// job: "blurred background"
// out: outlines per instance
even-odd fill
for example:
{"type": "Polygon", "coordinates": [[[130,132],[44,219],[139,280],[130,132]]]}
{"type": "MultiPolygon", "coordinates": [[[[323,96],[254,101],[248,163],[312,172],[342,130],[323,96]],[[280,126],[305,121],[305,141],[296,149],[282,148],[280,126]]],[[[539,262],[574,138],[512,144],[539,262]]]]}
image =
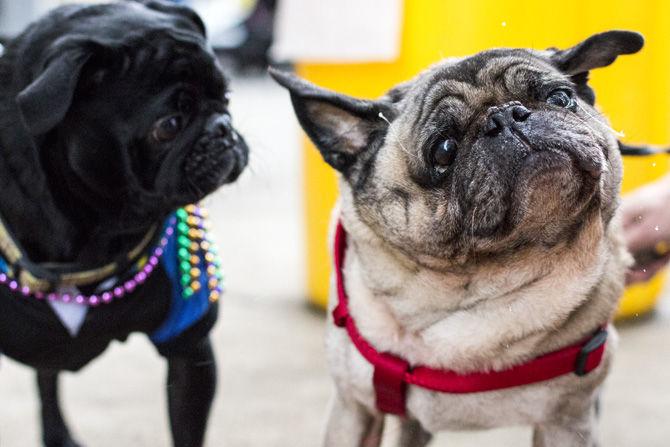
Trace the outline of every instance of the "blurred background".
{"type": "MultiPolygon", "coordinates": [[[[325,237],[329,212],[336,195],[335,178],[299,130],[287,94],[270,81],[264,70],[269,62],[292,68],[314,82],[353,95],[373,98],[443,57],[465,55],[496,46],[568,47],[598,31],[619,28],[643,32],[648,43],[639,55],[621,57],[613,66],[591,73],[599,106],[628,143],[670,144],[670,3],[658,0],[606,1],[517,2],[430,0],[196,0],[179,2],[194,7],[204,17],[212,43],[232,81],[232,117],[252,148],[250,167],[236,184],[226,187],[207,199],[228,279],[220,319],[213,336],[220,367],[220,383],[208,434],[208,446],[318,446],[332,385],[325,366],[322,339],[325,321],[323,312],[330,264],[325,237]]],[[[670,309],[662,273],[650,282],[628,290],[619,315],[620,347],[613,372],[604,388],[601,428],[604,446],[627,447],[647,446],[664,447],[670,444],[670,309]]],[[[165,366],[145,337],[137,335],[124,344],[117,343],[80,373],[63,375],[64,409],[77,439],[90,446],[169,446],[169,434],[163,389],[165,366]]],[[[37,399],[31,371],[6,358],[0,358],[0,447],[38,446],[37,399]]],[[[484,432],[445,433],[438,436],[434,446],[530,446],[529,428],[508,428],[484,432]]],[[[0,43],[40,15],[64,0],[0,0],[0,43]]],[[[624,191],[668,172],[668,157],[661,155],[626,159],[624,191]]]]}

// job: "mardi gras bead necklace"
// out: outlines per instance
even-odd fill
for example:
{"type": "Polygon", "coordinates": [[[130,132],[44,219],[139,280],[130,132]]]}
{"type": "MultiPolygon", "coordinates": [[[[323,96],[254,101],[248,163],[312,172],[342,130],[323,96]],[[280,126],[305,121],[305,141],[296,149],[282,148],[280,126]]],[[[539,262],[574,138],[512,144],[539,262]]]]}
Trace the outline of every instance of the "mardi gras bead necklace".
{"type": "Polygon", "coordinates": [[[209,301],[216,301],[220,296],[223,277],[217,248],[210,238],[208,231],[207,211],[203,208],[195,205],[189,205],[176,212],[177,223],[176,225],[180,274],[180,281],[183,288],[182,296],[187,299],[206,286],[209,291],[209,301]],[[205,269],[206,284],[202,284],[203,274],[200,269],[203,265],[205,269]]]}
{"type": "Polygon", "coordinates": [[[4,285],[19,296],[30,297],[52,301],[71,302],[92,306],[110,303],[116,299],[122,298],[144,284],[159,264],[172,238],[176,237],[177,255],[179,261],[180,283],[183,299],[188,299],[201,290],[208,290],[211,303],[218,300],[223,290],[223,277],[216,247],[208,233],[207,210],[197,205],[188,205],[179,209],[168,218],[157,244],[152,248],[131,267],[127,273],[118,277],[109,286],[110,279],[100,282],[106,286],[92,294],[57,292],[42,292],[21,284],[9,265],[0,255],[0,285],[4,285]]]}

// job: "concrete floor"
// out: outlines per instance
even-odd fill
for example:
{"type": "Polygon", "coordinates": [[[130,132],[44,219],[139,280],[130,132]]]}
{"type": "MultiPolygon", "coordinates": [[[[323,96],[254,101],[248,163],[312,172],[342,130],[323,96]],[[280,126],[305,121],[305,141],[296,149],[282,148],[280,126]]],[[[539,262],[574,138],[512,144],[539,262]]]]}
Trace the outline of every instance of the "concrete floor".
{"type": "MultiPolygon", "coordinates": [[[[228,278],[228,293],[224,296],[221,318],[213,334],[219,364],[220,385],[208,433],[208,446],[263,447],[318,446],[331,385],[325,366],[322,342],[324,316],[305,305],[302,230],[300,200],[301,184],[297,126],[286,95],[263,77],[233,81],[233,116],[239,128],[246,136],[253,151],[252,166],[235,186],[226,187],[209,200],[228,278]]],[[[169,446],[168,426],[163,391],[165,367],[147,340],[138,334],[124,344],[114,343],[107,352],[78,374],[63,375],[64,408],[76,437],[90,447],[169,446]]],[[[670,441],[670,304],[666,298],[653,317],[621,326],[620,352],[604,392],[602,430],[605,447],[668,447],[670,441]]],[[[31,371],[5,358],[0,361],[0,447],[38,446],[37,404],[31,371]]],[[[433,445],[454,447],[481,446],[512,447],[530,445],[530,431],[525,428],[512,428],[476,433],[441,433],[433,445]]]]}

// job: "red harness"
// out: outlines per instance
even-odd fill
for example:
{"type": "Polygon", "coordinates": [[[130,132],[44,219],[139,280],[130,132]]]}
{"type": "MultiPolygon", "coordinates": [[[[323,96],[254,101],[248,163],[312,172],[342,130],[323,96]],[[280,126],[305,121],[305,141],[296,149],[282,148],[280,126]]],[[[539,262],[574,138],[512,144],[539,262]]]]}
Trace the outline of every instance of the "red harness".
{"type": "Polygon", "coordinates": [[[335,261],[337,284],[338,303],[333,311],[334,325],[346,329],[353,343],[364,358],[374,367],[373,382],[376,395],[376,404],[379,411],[403,416],[406,412],[406,392],[408,383],[434,391],[449,393],[472,393],[507,388],[540,382],[571,373],[582,376],[592,371],[601,363],[607,338],[607,331],[603,326],[588,339],[579,343],[541,356],[524,363],[501,371],[479,372],[461,374],[448,370],[435,369],[423,366],[412,366],[405,360],[392,354],[378,351],[361,336],[348,309],[348,297],[344,288],[343,273],[344,256],[347,243],[345,230],[339,222],[335,237],[335,261]]]}

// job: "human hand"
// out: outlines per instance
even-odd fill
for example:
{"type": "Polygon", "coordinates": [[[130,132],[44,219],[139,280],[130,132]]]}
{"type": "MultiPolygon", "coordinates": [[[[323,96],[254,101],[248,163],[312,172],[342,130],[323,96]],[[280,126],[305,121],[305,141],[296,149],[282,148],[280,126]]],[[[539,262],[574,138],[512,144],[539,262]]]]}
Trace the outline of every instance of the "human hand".
{"type": "Polygon", "coordinates": [[[629,250],[636,260],[636,264],[629,273],[627,277],[627,284],[648,280],[656,273],[667,264],[670,259],[670,174],[666,176],[655,182],[644,186],[625,196],[622,202],[622,207],[624,236],[629,250]]]}

